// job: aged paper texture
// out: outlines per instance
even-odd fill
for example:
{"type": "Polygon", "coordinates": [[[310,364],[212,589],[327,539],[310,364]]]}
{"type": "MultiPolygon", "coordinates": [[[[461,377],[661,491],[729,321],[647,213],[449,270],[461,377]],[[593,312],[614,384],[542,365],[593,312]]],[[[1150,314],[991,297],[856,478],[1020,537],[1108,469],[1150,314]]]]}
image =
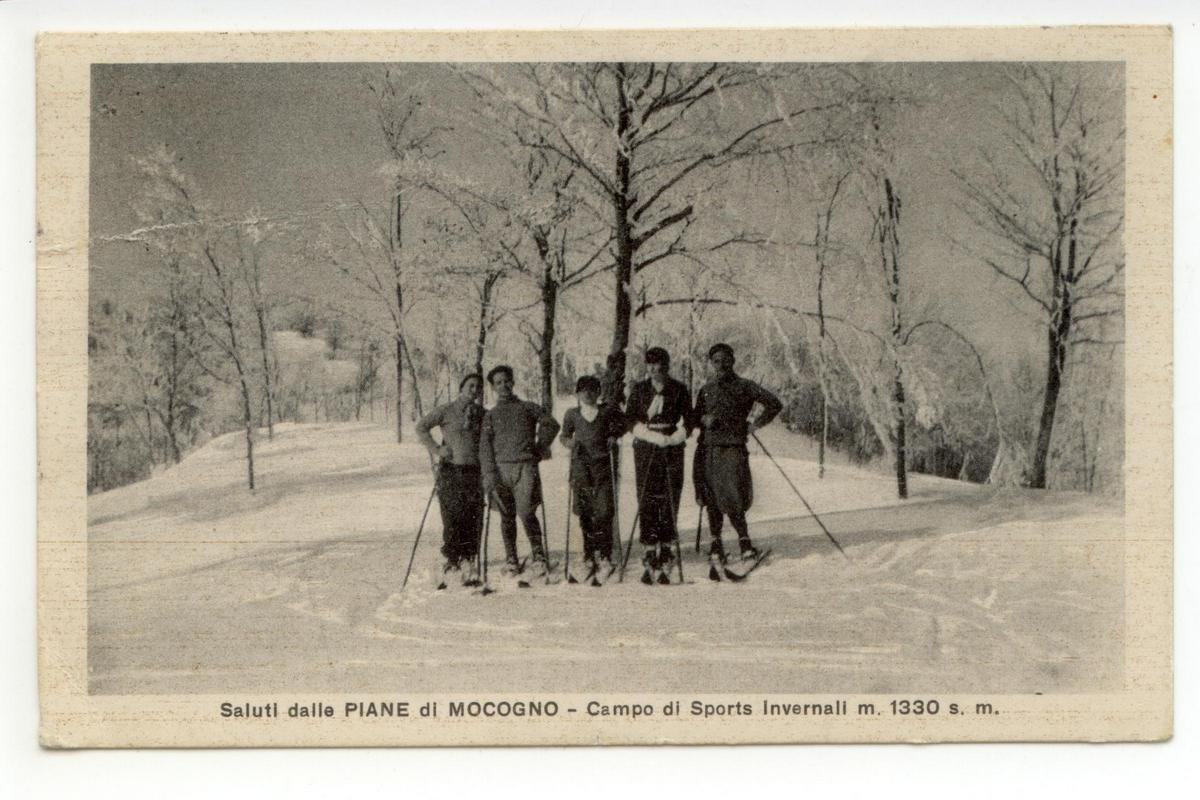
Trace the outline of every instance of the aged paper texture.
{"type": "Polygon", "coordinates": [[[408,33],[42,34],[38,46],[39,681],[45,747],[119,747],[1161,740],[1172,732],[1171,32],[1165,28],[1091,28],[408,33]]]}

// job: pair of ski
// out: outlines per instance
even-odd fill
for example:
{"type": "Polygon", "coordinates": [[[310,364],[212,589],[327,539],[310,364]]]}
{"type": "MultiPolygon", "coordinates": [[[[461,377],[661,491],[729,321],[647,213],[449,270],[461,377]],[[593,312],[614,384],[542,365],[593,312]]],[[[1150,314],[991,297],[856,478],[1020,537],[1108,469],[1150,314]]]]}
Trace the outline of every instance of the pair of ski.
{"type": "Polygon", "coordinates": [[[650,586],[655,585],[670,585],[671,581],[666,572],[660,569],[656,569],[652,570],[648,568],[644,570],[640,580],[642,584],[650,586]]]}
{"type": "MultiPolygon", "coordinates": [[[[530,588],[533,583],[529,576],[525,576],[528,558],[521,560],[514,570],[507,576],[516,578],[518,587],[523,588],[530,588]]],[[[495,591],[480,576],[462,582],[462,587],[474,589],[474,593],[486,595],[495,591]]],[[[436,591],[443,591],[448,589],[447,573],[443,572],[436,587],[436,591]]],[[[555,583],[558,581],[550,581],[549,577],[553,572],[555,566],[551,565],[546,574],[537,577],[545,578],[548,583],[555,583]]]]}
{"type": "MultiPolygon", "coordinates": [[[[476,577],[465,580],[460,583],[463,588],[478,589],[483,585],[482,579],[477,576],[476,577]]],[[[449,573],[443,571],[436,586],[436,591],[446,591],[449,587],[449,581],[447,580],[449,573]]]]}
{"type": "Polygon", "coordinates": [[[559,579],[552,578],[559,566],[551,561],[545,564],[545,572],[530,576],[525,574],[528,559],[523,559],[520,564],[515,574],[518,588],[531,588],[536,581],[540,580],[547,585],[554,585],[562,581],[559,579]]]}
{"type": "Polygon", "coordinates": [[[717,563],[710,563],[709,579],[714,582],[725,580],[735,583],[746,580],[771,554],[771,548],[767,548],[756,555],[740,573],[732,569],[727,565],[722,563],[719,570],[717,563]]]}
{"type": "MultiPolygon", "coordinates": [[[[603,586],[616,571],[616,565],[610,563],[608,569],[604,569],[598,564],[593,564],[587,571],[583,578],[582,582],[587,584],[592,587],[598,587],[603,586]]],[[[578,585],[581,581],[567,570],[567,583],[573,585],[578,585]]]]}

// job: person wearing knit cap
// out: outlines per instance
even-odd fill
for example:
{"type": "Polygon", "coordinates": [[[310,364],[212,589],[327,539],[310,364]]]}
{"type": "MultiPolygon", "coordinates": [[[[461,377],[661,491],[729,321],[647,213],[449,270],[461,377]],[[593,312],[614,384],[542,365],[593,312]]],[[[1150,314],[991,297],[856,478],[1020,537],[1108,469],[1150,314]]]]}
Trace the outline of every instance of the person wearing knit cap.
{"type": "Polygon", "coordinates": [[[625,419],[619,408],[600,402],[601,383],[598,378],[588,375],[579,378],[576,384],[577,407],[568,409],[564,414],[560,440],[571,452],[570,478],[571,504],[578,516],[583,536],[583,559],[586,569],[585,579],[593,578],[603,569],[605,575],[612,571],[613,538],[612,529],[615,506],[612,464],[612,447],[625,431],[625,419]]]}

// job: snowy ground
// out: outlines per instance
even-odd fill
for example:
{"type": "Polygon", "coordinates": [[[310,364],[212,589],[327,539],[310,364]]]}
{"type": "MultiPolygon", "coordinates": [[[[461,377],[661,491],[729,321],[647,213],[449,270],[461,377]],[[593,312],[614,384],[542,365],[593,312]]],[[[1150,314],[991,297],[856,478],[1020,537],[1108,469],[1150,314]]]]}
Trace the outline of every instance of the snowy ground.
{"type": "MultiPolygon", "coordinates": [[[[256,449],[260,488],[253,496],[245,490],[242,442],[236,434],[218,438],[166,473],[89,499],[89,674],[95,693],[169,693],[394,690],[876,692],[1081,692],[1110,688],[1121,679],[1123,627],[1122,518],[1119,504],[1086,495],[996,490],[914,475],[912,499],[901,505],[887,476],[839,464],[820,482],[813,462],[798,457],[779,460],[847,550],[849,562],[834,551],[765,457],[752,458],[757,495],[751,521],[756,543],[774,547],[774,558],[742,585],[709,583],[703,560],[691,552],[698,510],[685,490],[680,522],[685,542],[685,585],[646,587],[634,580],[599,588],[561,584],[522,590],[500,581],[491,597],[432,590],[441,527],[435,502],[407,591],[399,584],[432,482],[424,451],[414,444],[397,446],[389,429],[365,424],[283,425],[256,449]]],[[[543,465],[552,549],[563,546],[566,459],[561,451],[543,465]]],[[[774,426],[763,438],[777,455],[806,453],[803,443],[774,426]]],[[[629,478],[622,485],[622,531],[628,533],[635,503],[629,478]]]]}

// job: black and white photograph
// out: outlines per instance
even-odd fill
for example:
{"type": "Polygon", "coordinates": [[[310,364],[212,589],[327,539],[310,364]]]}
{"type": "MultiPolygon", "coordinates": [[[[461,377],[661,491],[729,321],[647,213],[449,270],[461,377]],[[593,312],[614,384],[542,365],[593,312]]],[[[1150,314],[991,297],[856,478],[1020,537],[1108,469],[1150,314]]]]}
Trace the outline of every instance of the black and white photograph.
{"type": "Polygon", "coordinates": [[[865,59],[775,42],[764,59],[694,57],[675,39],[653,59],[616,60],[498,37],[450,54],[413,37],[410,48],[317,49],[323,40],[262,39],[271,56],[251,57],[253,42],[182,37],[104,55],[103,40],[49,42],[40,80],[85,89],[42,108],[45,137],[52,108],[87,108],[61,140],[60,162],[87,165],[61,185],[50,156],[39,180],[87,213],[46,234],[42,308],[71,299],[70,315],[41,318],[43,377],[44,502],[63,497],[42,524],[43,672],[62,693],[54,744],[337,744],[624,743],[1159,738],[1170,735],[1170,278],[1153,233],[1163,222],[1161,158],[1142,155],[1161,128],[1129,113],[1171,89],[1128,28],[1079,37],[1079,53],[1044,45],[1032,29],[1022,57],[865,59]],[[51,244],[86,220],[85,242],[58,250],[51,244]],[[120,727],[145,712],[161,729],[120,727]]]}
{"type": "Polygon", "coordinates": [[[1103,691],[1120,683],[1122,666],[1124,72],[1120,63],[823,64],[820,63],[100,64],[92,68],[88,359],[88,680],[91,693],[317,690],[538,691],[567,677],[584,691],[900,692],[923,688],[1008,693],[1103,691]]]}

